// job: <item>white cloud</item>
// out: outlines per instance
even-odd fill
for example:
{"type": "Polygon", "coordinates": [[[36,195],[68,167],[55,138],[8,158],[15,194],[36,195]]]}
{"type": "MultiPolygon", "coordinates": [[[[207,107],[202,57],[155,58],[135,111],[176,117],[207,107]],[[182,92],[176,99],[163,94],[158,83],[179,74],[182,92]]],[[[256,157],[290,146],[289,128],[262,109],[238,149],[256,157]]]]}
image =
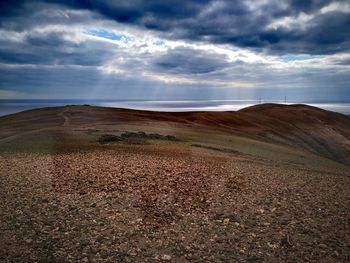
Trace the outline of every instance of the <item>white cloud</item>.
{"type": "Polygon", "coordinates": [[[296,16],[286,16],[275,20],[270,23],[266,26],[266,29],[273,29],[275,30],[279,28],[292,29],[300,28],[306,30],[310,23],[315,17],[326,14],[330,12],[350,13],[350,1],[344,1],[340,2],[331,2],[330,4],[311,14],[307,14],[303,12],[298,13],[296,16]]]}
{"type": "Polygon", "coordinates": [[[340,1],[338,2],[333,2],[326,6],[321,9],[319,13],[324,14],[329,12],[333,12],[335,11],[345,13],[350,13],[350,2],[348,1],[344,1],[340,2],[340,1]]]}
{"type": "Polygon", "coordinates": [[[315,16],[316,15],[307,14],[302,12],[296,16],[287,16],[273,21],[265,27],[267,28],[265,29],[273,29],[275,30],[279,28],[293,29],[296,28],[303,28],[305,29],[308,25],[308,24],[315,16]]]}

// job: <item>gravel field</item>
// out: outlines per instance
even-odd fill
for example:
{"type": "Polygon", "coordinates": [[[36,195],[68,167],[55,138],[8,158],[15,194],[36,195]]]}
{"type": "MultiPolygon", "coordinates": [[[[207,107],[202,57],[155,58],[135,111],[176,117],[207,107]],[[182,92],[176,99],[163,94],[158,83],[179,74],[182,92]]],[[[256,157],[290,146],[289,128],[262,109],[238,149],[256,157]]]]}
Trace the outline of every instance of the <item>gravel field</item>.
{"type": "Polygon", "coordinates": [[[350,196],[349,191],[350,177],[346,170],[320,171],[311,167],[232,153],[220,153],[206,149],[169,143],[158,145],[139,145],[125,146],[112,150],[108,148],[94,151],[56,153],[56,154],[33,153],[1,154],[0,159],[0,231],[0,262],[155,262],[159,261],[184,262],[350,262],[350,196]]]}

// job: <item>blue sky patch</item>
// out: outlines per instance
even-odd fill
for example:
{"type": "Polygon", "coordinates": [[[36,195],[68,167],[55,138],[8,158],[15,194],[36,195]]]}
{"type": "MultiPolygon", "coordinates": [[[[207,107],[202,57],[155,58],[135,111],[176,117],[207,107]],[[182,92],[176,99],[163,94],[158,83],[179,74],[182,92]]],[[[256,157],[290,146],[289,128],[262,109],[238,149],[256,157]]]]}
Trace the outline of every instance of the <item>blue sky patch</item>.
{"type": "Polygon", "coordinates": [[[118,41],[122,40],[123,38],[125,39],[127,38],[123,35],[117,34],[110,32],[109,32],[105,30],[89,30],[91,31],[87,31],[86,34],[99,37],[108,39],[118,41]]]}
{"type": "Polygon", "coordinates": [[[284,62],[297,61],[301,61],[311,59],[311,56],[309,55],[283,55],[285,56],[281,56],[281,58],[284,62]]]}
{"type": "Polygon", "coordinates": [[[161,40],[157,40],[153,42],[154,45],[161,46],[165,44],[165,41],[161,40]]]}

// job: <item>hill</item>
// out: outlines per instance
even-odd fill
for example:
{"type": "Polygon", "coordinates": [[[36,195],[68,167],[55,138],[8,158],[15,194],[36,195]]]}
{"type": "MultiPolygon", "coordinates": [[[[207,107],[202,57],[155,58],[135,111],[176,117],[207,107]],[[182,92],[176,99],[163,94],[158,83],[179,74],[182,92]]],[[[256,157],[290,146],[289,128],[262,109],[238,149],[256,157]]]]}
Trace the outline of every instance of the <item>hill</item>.
{"type": "Polygon", "coordinates": [[[202,129],[204,138],[208,132],[245,139],[276,145],[285,146],[294,149],[307,151],[342,163],[350,164],[350,120],[348,116],[305,105],[294,105],[264,104],[254,106],[235,112],[185,112],[177,113],[142,111],[125,109],[79,106],[73,106],[39,109],[32,110],[6,116],[0,118],[0,126],[1,130],[0,139],[4,142],[20,136],[45,130],[52,131],[56,128],[66,127],[68,125],[76,130],[80,127],[91,130],[108,131],[113,127],[122,129],[130,125],[132,129],[137,130],[137,125],[141,129],[160,131],[164,130],[169,133],[182,133],[202,129]]]}

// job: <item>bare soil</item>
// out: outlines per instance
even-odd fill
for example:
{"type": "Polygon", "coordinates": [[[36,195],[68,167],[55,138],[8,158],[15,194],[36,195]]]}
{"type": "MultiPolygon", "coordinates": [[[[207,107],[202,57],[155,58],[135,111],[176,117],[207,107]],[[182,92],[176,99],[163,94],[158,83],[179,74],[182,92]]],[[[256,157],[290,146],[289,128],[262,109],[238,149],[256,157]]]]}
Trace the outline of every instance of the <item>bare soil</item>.
{"type": "MultiPolygon", "coordinates": [[[[316,151],[316,146],[307,152],[299,145],[292,147],[286,144],[269,141],[269,137],[259,140],[259,134],[239,136],[236,126],[228,121],[232,116],[227,112],[215,119],[220,125],[203,126],[203,122],[214,123],[213,114],[161,114],[150,117],[151,113],[122,110],[117,111],[91,107],[49,109],[36,113],[32,111],[0,119],[1,134],[0,151],[0,262],[235,262],[350,262],[350,182],[349,167],[322,157],[324,153],[316,151]],[[176,136],[180,141],[151,140],[146,144],[128,144],[121,141],[100,146],[98,139],[101,134],[113,134],[117,136],[126,131],[140,131],[176,136]]],[[[328,134],[318,131],[326,140],[330,134],[346,131],[347,125],[333,124],[335,128],[328,134]]],[[[338,152],[345,148],[347,132],[337,138],[338,152]]],[[[251,115],[251,108],[243,114],[251,115]]],[[[305,126],[298,121],[299,129],[305,126]]],[[[347,157],[344,149],[342,160],[347,157]]],[[[340,116],[334,118],[340,123],[340,116]]]]}
{"type": "Polygon", "coordinates": [[[106,150],[81,153],[77,152],[52,155],[42,154],[23,154],[2,156],[0,160],[1,174],[1,236],[0,257],[2,261],[28,261],[139,262],[167,261],[180,262],[192,261],[231,262],[347,262],[350,258],[350,236],[349,189],[350,177],[343,171],[323,172],[281,162],[272,163],[246,156],[218,154],[207,150],[176,145],[130,146],[116,151],[106,150]]]}

